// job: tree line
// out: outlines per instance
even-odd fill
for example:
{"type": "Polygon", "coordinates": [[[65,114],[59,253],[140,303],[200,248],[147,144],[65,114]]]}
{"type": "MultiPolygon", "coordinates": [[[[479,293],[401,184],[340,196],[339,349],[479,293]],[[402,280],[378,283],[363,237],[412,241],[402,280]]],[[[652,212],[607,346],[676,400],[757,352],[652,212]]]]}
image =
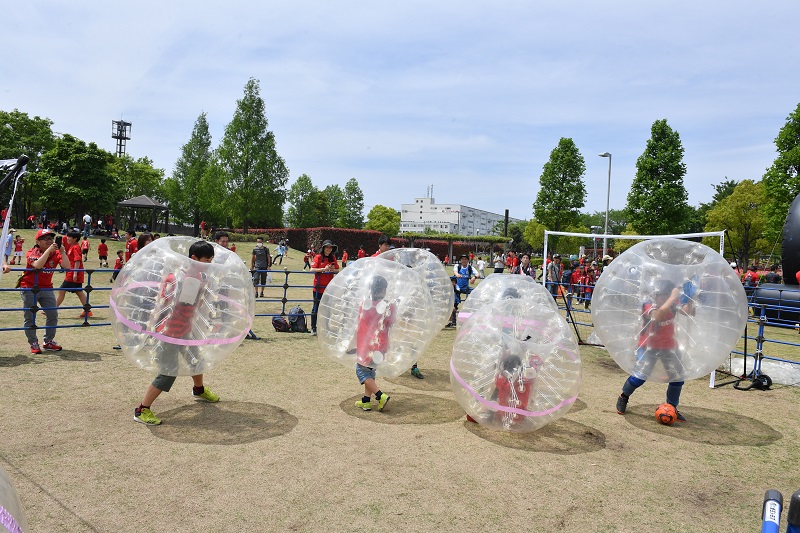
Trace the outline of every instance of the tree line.
{"type": "MultiPolygon", "coordinates": [[[[712,185],[715,192],[711,201],[694,207],[688,205],[688,194],[684,185],[686,166],[683,161],[684,151],[679,134],[669,126],[666,119],[656,120],[651,127],[651,136],[636,163],[636,173],[623,210],[609,210],[609,234],[648,235],[691,233],[726,230],[727,247],[739,264],[746,265],[753,258],[762,255],[780,256],[780,237],[790,204],[800,191],[800,103],[789,116],[775,140],[778,156],[760,179],[733,180],[725,176],[718,184],[712,185]]],[[[603,233],[606,212],[582,213],[586,198],[584,158],[571,138],[562,138],[552,151],[539,178],[540,189],[533,205],[533,217],[529,222],[515,224],[510,230],[515,242],[523,242],[535,249],[542,249],[544,230],[583,233],[603,233]]],[[[548,248],[569,251],[587,244],[586,239],[559,237],[548,248]]],[[[613,242],[615,252],[623,251],[636,242],[622,239],[613,242]]]]}

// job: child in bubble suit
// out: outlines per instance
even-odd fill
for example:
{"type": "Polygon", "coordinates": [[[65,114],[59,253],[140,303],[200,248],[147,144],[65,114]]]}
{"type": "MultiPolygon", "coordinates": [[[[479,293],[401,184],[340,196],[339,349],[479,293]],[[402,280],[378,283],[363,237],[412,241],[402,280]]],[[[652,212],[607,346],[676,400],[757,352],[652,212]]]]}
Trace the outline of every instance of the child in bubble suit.
{"type": "MultiPolygon", "coordinates": [[[[193,318],[198,308],[205,285],[202,275],[195,266],[194,272],[190,269],[180,281],[172,272],[163,280],[160,291],[161,311],[155,314],[157,318],[156,330],[162,335],[179,339],[185,338],[191,333],[193,318]]],[[[140,405],[135,410],[134,420],[147,425],[158,425],[162,422],[150,409],[152,404],[162,392],[169,392],[177,376],[158,374],[148,388],[140,405]]],[[[201,263],[211,263],[214,257],[214,248],[211,243],[204,241],[197,241],[190,247],[188,255],[194,261],[201,263]]],[[[216,403],[220,397],[203,384],[203,373],[192,375],[193,383],[193,395],[196,399],[216,403]]],[[[177,370],[177,355],[188,348],[190,360],[197,359],[191,348],[165,343],[161,357],[166,364],[173,356],[177,370]]]]}
{"type": "Polygon", "coordinates": [[[366,411],[370,411],[373,405],[370,398],[374,394],[379,412],[383,411],[390,398],[388,394],[381,392],[375,380],[376,375],[375,366],[381,364],[389,347],[389,329],[396,319],[396,309],[395,305],[385,300],[388,284],[387,280],[381,276],[375,276],[372,280],[370,287],[370,298],[363,303],[359,310],[356,337],[356,354],[357,360],[356,373],[360,384],[364,385],[365,392],[363,398],[356,402],[356,406],[366,411]]]}
{"type": "Polygon", "coordinates": [[[630,395],[639,387],[644,384],[652,372],[657,362],[661,361],[668,375],[676,379],[668,384],[666,399],[676,410],[678,421],[685,422],[686,418],[677,410],[684,381],[677,381],[685,372],[675,334],[675,321],[678,314],[693,316],[695,311],[692,299],[694,292],[694,285],[690,280],[685,283],[682,290],[669,280],[662,279],[655,282],[655,286],[651,300],[645,301],[642,307],[643,326],[640,332],[636,362],[632,374],[623,385],[622,392],[617,401],[616,407],[619,414],[625,414],[630,395]]]}

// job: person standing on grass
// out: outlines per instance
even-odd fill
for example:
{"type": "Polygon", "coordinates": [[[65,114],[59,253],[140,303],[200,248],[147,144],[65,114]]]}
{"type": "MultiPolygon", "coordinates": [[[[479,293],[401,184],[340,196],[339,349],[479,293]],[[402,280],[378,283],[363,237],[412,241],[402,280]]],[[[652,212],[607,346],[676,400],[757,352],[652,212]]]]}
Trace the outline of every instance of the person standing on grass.
{"type": "Polygon", "coordinates": [[[36,243],[26,254],[26,271],[20,279],[19,286],[22,290],[21,294],[24,311],[24,320],[25,334],[30,345],[32,354],[42,354],[42,349],[39,344],[37,333],[38,329],[33,328],[35,313],[32,309],[36,307],[44,312],[46,319],[43,348],[47,351],[59,351],[63,348],[55,342],[56,327],[58,323],[58,311],[52,281],[53,269],[60,267],[64,269],[71,268],[63,245],[59,247],[55,243],[55,232],[47,228],[37,230],[35,239],[36,243]],[[35,287],[39,288],[38,292],[31,291],[35,287]]]}
{"type": "Polygon", "coordinates": [[[100,265],[101,268],[108,268],[108,247],[106,243],[106,239],[101,237],[101,241],[97,248],[100,265]]]}
{"type": "Polygon", "coordinates": [[[135,254],[138,249],[138,244],[135,233],[134,229],[127,229],[125,239],[126,240],[125,249],[125,263],[129,262],[131,257],[135,254]]]}
{"type": "Polygon", "coordinates": [[[253,283],[256,297],[259,297],[259,289],[260,291],[260,297],[264,298],[264,287],[267,283],[268,271],[272,264],[271,258],[269,252],[268,247],[264,246],[264,241],[262,237],[258,237],[256,241],[256,246],[252,252],[251,261],[251,269],[253,277],[253,283]]]}
{"type": "MultiPolygon", "coordinates": [[[[69,230],[66,236],[67,243],[64,247],[70,264],[70,269],[66,274],[64,279],[57,294],[56,304],[59,308],[65,298],[66,292],[72,292],[77,296],[84,310],[80,314],[79,318],[85,318],[87,314],[86,308],[87,300],[86,292],[82,288],[85,276],[82,251],[78,243],[81,238],[81,233],[76,230],[69,230]]],[[[92,312],[88,310],[88,317],[93,316],[92,312]]]]}
{"type": "Polygon", "coordinates": [[[616,404],[617,413],[625,414],[630,395],[647,381],[659,360],[672,380],[669,384],[666,395],[666,401],[675,408],[678,422],[686,422],[686,418],[677,410],[684,381],[679,379],[685,374],[681,351],[676,339],[675,323],[678,314],[694,316],[691,294],[681,294],[681,290],[671,281],[663,279],[656,281],[652,298],[645,301],[642,306],[642,314],[643,326],[640,332],[636,363],[631,376],[626,380],[616,404]]]}
{"type": "MultiPolygon", "coordinates": [[[[164,310],[172,307],[168,315],[159,321],[158,332],[161,336],[184,340],[192,329],[192,320],[196,312],[201,290],[196,283],[188,284],[176,278],[175,274],[170,273],[162,280],[159,300],[164,310]],[[178,298],[178,302],[172,302],[174,298],[178,298]],[[188,303],[191,299],[196,303],[188,303]]],[[[159,373],[148,387],[139,406],[135,409],[134,420],[147,425],[158,425],[162,422],[151,410],[152,404],[162,392],[169,392],[177,377],[159,373]]],[[[194,346],[184,346],[163,341],[164,350],[161,355],[166,363],[171,357],[177,368],[179,357],[184,357],[191,366],[199,359],[197,351],[202,348],[194,346]]],[[[211,243],[201,240],[193,243],[189,250],[189,258],[199,263],[212,263],[214,256],[214,248],[211,243]]],[[[204,385],[203,373],[192,375],[193,385],[192,394],[195,399],[215,403],[219,401],[220,397],[204,385]]],[[[185,276],[199,280],[202,287],[202,276],[196,269],[193,274],[191,267],[185,276]]]]}
{"type": "Polygon", "coordinates": [[[394,322],[396,313],[395,304],[385,301],[388,284],[387,280],[381,276],[374,276],[370,288],[370,301],[363,303],[359,309],[356,337],[356,355],[357,359],[356,374],[360,384],[364,386],[364,395],[360,401],[356,401],[355,405],[365,411],[370,411],[373,405],[371,399],[374,394],[379,412],[383,411],[390,398],[388,394],[382,392],[376,382],[376,372],[374,365],[381,363],[389,347],[389,329],[394,322]]]}
{"type": "Polygon", "coordinates": [[[322,244],[321,253],[316,255],[311,265],[310,272],[315,273],[314,280],[313,299],[313,303],[311,315],[311,335],[317,336],[317,316],[319,305],[325,289],[339,269],[339,265],[336,256],[337,247],[331,240],[325,240],[322,244]]]}

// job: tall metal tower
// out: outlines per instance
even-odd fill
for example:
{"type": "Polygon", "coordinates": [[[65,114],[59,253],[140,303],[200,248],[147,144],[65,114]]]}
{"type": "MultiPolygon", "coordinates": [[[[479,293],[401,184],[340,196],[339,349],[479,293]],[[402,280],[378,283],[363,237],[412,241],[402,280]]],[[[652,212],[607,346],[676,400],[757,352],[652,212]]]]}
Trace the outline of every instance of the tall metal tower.
{"type": "Polygon", "coordinates": [[[112,121],[112,138],[117,139],[117,157],[121,156],[125,154],[126,140],[130,140],[130,131],[132,124],[121,120],[117,121],[112,121]]]}

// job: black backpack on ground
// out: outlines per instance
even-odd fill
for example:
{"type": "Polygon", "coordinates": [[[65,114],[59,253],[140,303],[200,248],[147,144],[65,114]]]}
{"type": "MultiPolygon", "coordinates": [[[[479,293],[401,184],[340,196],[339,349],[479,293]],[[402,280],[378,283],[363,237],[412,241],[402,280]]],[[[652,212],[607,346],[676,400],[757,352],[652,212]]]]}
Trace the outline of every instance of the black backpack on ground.
{"type": "Polygon", "coordinates": [[[273,316],[272,319],[272,324],[276,332],[291,332],[290,327],[285,317],[281,316],[273,316]]]}
{"type": "Polygon", "coordinates": [[[289,310],[288,320],[290,331],[295,332],[307,333],[308,331],[305,314],[303,310],[300,306],[296,306],[289,310]]]}

